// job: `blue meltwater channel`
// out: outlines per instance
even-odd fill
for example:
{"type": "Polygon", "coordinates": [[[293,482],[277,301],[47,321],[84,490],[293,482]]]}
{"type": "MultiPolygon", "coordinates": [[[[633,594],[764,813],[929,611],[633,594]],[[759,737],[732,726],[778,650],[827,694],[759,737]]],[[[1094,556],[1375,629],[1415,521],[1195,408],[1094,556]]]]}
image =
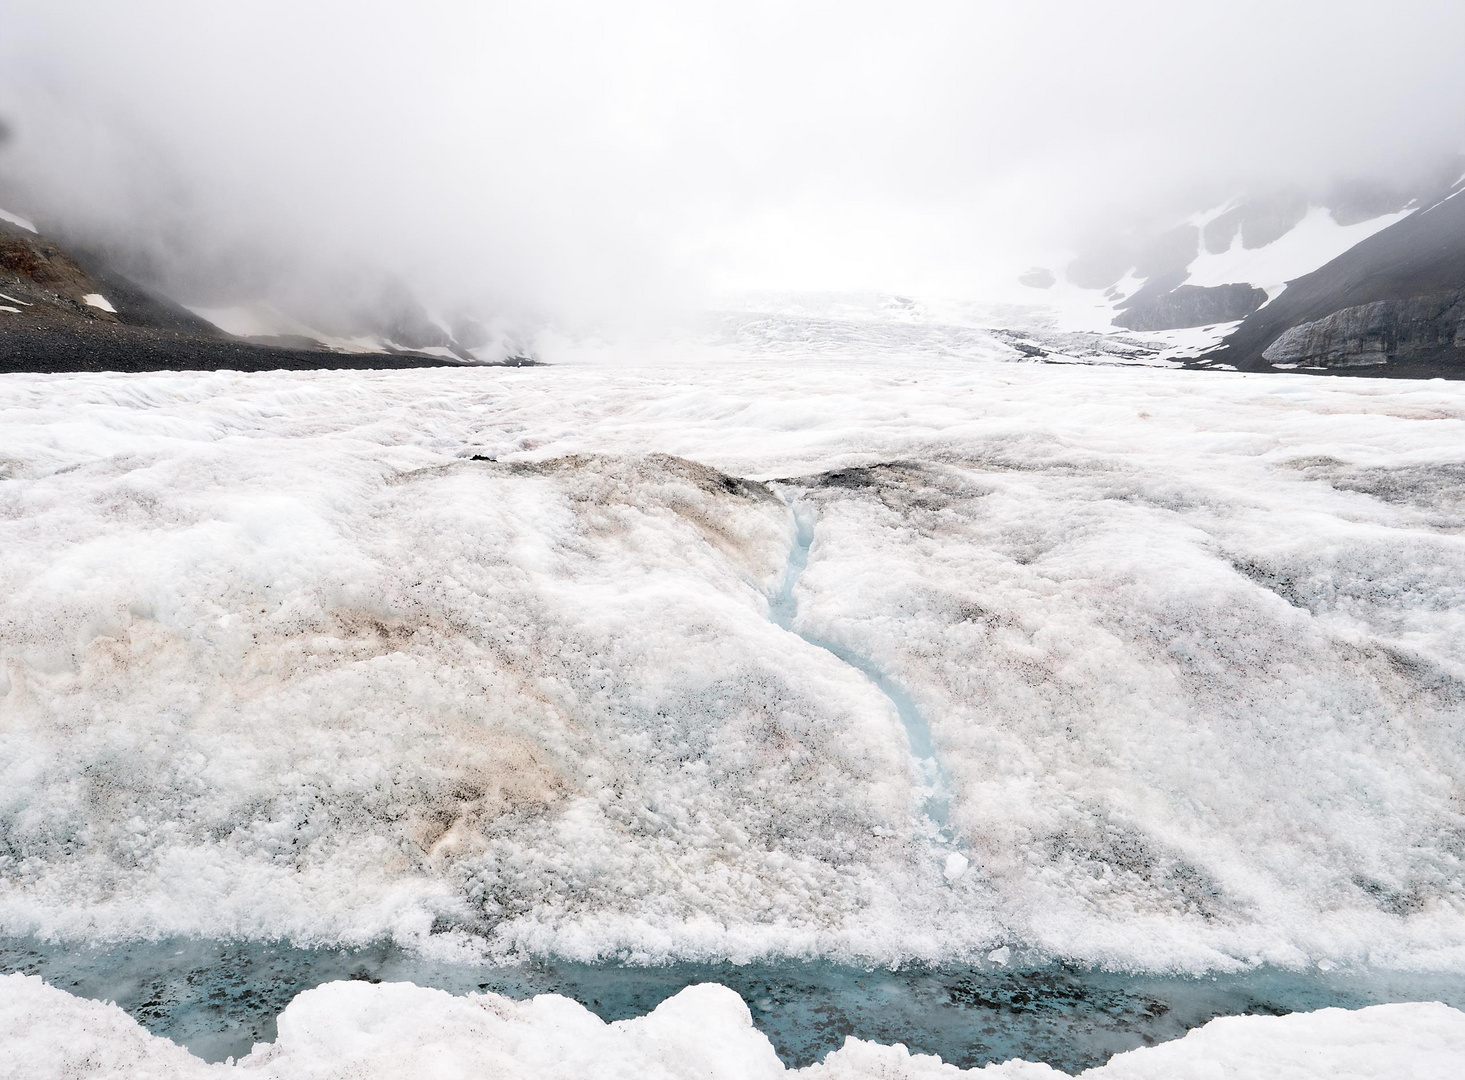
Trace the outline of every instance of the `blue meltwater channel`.
{"type": "Polygon", "coordinates": [[[795,536],[789,552],[786,570],[778,591],[770,600],[770,617],[775,624],[811,645],[828,653],[861,675],[887,698],[895,709],[903,726],[921,795],[919,831],[934,845],[941,845],[956,854],[955,839],[949,822],[950,784],[935,752],[929,724],[908,693],[870,660],[842,646],[810,633],[799,624],[796,588],[809,562],[817,516],[813,507],[793,496],[783,494],[795,525],[795,536]]]}

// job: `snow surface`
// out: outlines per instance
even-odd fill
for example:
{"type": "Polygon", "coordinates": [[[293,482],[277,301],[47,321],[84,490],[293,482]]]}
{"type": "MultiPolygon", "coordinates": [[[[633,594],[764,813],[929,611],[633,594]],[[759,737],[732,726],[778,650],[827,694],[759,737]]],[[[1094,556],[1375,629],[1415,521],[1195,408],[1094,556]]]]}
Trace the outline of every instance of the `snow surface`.
{"type": "MultiPolygon", "coordinates": [[[[748,359],[830,360],[852,356],[897,364],[958,359],[1031,359],[1038,354],[1049,363],[1090,363],[1171,367],[1174,355],[1194,355],[1180,347],[1188,343],[1187,330],[1150,335],[1116,330],[1111,324],[1113,308],[1097,294],[1059,282],[1052,291],[1061,298],[1056,306],[881,294],[752,294],[731,300],[715,317],[714,328],[684,335],[674,343],[678,355],[707,350],[748,359]]],[[[534,354],[553,361],[563,357],[561,342],[536,340],[534,354]]]]}
{"type": "Polygon", "coordinates": [[[1191,263],[1186,284],[1205,287],[1244,282],[1265,289],[1270,301],[1278,296],[1287,282],[1308,274],[1336,258],[1363,240],[1409,215],[1412,208],[1348,225],[1340,225],[1325,207],[1312,206],[1299,223],[1270,244],[1250,250],[1243,247],[1239,229],[1228,251],[1213,254],[1203,248],[1196,260],[1191,263]]]}
{"type": "MultiPolygon", "coordinates": [[[[0,975],[0,1076],[42,1080],[83,1075],[120,1075],[172,1080],[213,1077],[368,1078],[409,1075],[538,1078],[594,1077],[645,1080],[752,1080],[796,1076],[811,1080],[985,1077],[994,1080],[1060,1080],[1068,1075],[1045,1065],[1016,1061],[963,1071],[929,1056],[851,1038],[819,1063],[794,1071],[784,1068],[766,1037],[753,1027],[747,1006],[732,990],[710,984],[688,987],[641,1018],[606,1023],[572,1000],[548,994],[521,1003],[489,993],[460,997],[403,983],[335,982],[301,994],[280,1015],[277,1039],[237,1061],[208,1065],[167,1040],[151,1035],[116,1006],[73,997],[33,976],[0,975]]],[[[1174,1042],[1123,1053],[1081,1076],[1092,1080],[1438,1080],[1465,1070],[1465,1014],[1437,1003],[1376,1006],[1352,1012],[1336,1009],[1278,1017],[1220,1018],[1174,1042]]]]}
{"type": "Polygon", "coordinates": [[[907,365],[853,359],[408,372],[7,376],[0,384],[0,836],[0,930],[81,939],[190,935],[352,943],[389,936],[410,945],[591,957],[974,959],[996,950],[1153,970],[1326,963],[1465,970],[1465,811],[1458,796],[1465,769],[1465,386],[1447,384],[986,363],[925,357],[907,365]],[[862,671],[778,625],[771,607],[797,545],[790,509],[772,490],[728,477],[781,478],[816,517],[793,628],[867,662],[919,709],[950,787],[949,826],[968,867],[961,875],[922,830],[923,780],[895,703],[862,671]]]}
{"type": "Polygon", "coordinates": [[[84,295],[82,300],[86,305],[91,306],[110,313],[116,313],[115,307],[102,294],[96,293],[84,295]]]}
{"type": "Polygon", "coordinates": [[[0,208],[0,219],[8,222],[33,233],[38,232],[37,227],[29,220],[0,208]]]}

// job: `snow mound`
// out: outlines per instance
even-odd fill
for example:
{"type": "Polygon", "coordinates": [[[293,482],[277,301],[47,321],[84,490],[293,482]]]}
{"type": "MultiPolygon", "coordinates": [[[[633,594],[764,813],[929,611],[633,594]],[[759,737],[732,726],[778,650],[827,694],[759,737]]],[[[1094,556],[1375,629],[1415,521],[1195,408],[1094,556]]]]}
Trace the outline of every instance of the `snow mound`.
{"type": "MultiPolygon", "coordinates": [[[[963,1071],[931,1057],[852,1038],[818,1064],[794,1071],[784,1068],[737,993],[712,983],[687,988],[642,1017],[607,1024],[570,999],[548,994],[521,1003],[489,993],[459,997],[409,984],[331,983],[299,995],[279,1017],[277,1039],[235,1062],[208,1065],[173,1043],[150,1034],[114,1005],[76,998],[30,975],[0,976],[0,1076],[44,1080],[103,1074],[181,1080],[238,1076],[368,1080],[406,1075],[621,1078],[640,1080],[770,1080],[791,1075],[816,1080],[982,1076],[998,1080],[1059,1080],[1067,1075],[1043,1064],[1015,1061],[963,1071]]],[[[1088,1080],[1371,1080],[1436,1080],[1465,1070],[1465,1015],[1442,1004],[1420,1003],[1269,1017],[1220,1018],[1174,1042],[1117,1055],[1108,1064],[1081,1074],[1088,1080]]]]}

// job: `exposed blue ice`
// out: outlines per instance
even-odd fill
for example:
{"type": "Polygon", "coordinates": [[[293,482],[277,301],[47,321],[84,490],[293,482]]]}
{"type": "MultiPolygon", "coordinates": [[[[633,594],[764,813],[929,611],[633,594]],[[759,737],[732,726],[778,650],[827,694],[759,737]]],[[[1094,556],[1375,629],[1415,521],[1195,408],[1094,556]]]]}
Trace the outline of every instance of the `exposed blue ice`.
{"type": "Polygon", "coordinates": [[[954,838],[949,822],[950,785],[936,754],[929,725],[910,695],[867,657],[809,632],[798,620],[798,602],[794,591],[808,564],[814,539],[816,511],[794,493],[784,492],[795,526],[795,536],[789,552],[786,572],[778,591],[770,600],[770,616],[776,624],[810,644],[829,653],[861,674],[889,700],[896,710],[904,729],[923,796],[921,806],[924,830],[934,842],[945,845],[954,844],[954,838]]]}

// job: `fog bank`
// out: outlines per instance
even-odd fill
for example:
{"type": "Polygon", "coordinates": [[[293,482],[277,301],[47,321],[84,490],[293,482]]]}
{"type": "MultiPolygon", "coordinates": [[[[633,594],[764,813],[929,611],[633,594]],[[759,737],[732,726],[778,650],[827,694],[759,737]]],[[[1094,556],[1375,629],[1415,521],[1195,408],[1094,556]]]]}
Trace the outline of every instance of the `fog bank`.
{"type": "Polygon", "coordinates": [[[1202,207],[1245,190],[1289,186],[1321,191],[1342,180],[1407,185],[1465,144],[1465,101],[1454,87],[1465,56],[1465,8],[1453,3],[1200,3],[1177,6],[1140,0],[1101,7],[1006,3],[619,4],[426,2],[406,8],[379,2],[294,4],[264,0],[221,6],[150,0],[119,6],[5,1],[0,46],[0,117],[12,135],[0,151],[0,204],[53,229],[123,251],[129,267],[188,302],[208,306],[267,296],[322,309],[372,293],[384,274],[400,278],[437,310],[514,311],[562,321],[630,311],[652,316],[732,288],[975,290],[1068,251],[1093,232],[1202,207]]]}

